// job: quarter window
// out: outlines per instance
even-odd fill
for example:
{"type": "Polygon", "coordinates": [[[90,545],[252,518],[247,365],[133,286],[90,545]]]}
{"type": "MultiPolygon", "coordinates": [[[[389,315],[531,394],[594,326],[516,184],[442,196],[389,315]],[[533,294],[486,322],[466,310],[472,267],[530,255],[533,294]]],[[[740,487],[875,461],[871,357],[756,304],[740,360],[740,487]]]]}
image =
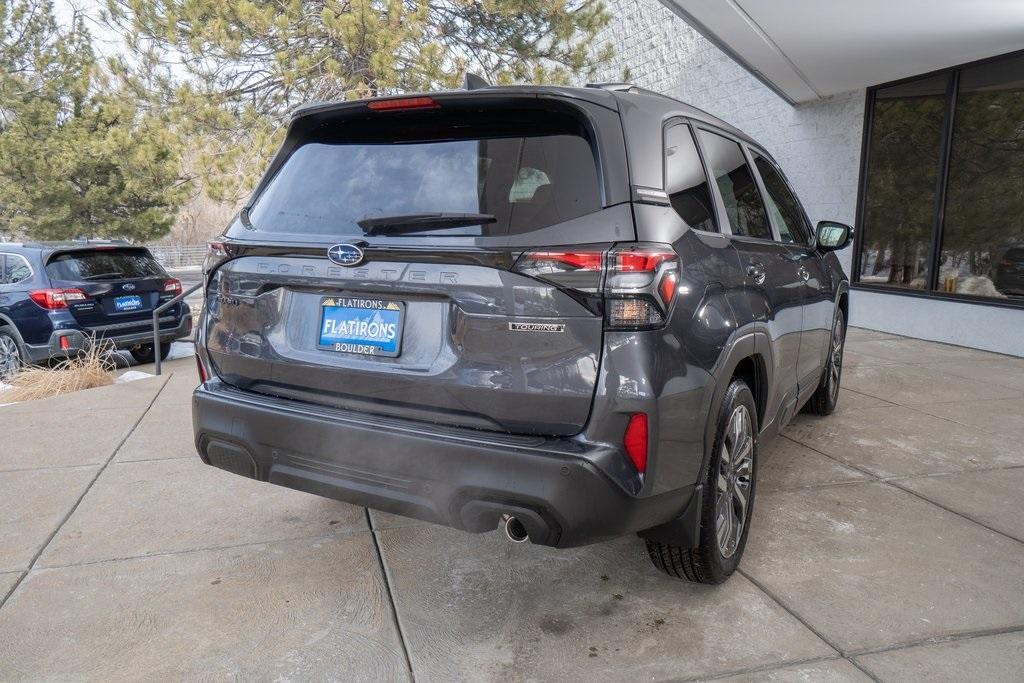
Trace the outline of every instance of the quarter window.
{"type": "Polygon", "coordinates": [[[0,255],[0,284],[16,284],[25,280],[31,277],[32,273],[31,269],[27,261],[20,255],[9,254],[5,255],[0,255]]]}
{"type": "Polygon", "coordinates": [[[806,245],[810,243],[810,231],[805,218],[794,194],[779,171],[766,159],[755,153],[754,160],[768,194],[767,203],[769,211],[774,218],[779,230],[781,241],[787,243],[796,243],[806,245]]]}
{"type": "Polygon", "coordinates": [[[709,166],[714,175],[723,202],[733,235],[772,239],[772,234],[764,204],[750,168],[738,143],[716,134],[701,129],[700,134],[709,166]]]}
{"type": "Polygon", "coordinates": [[[717,223],[708,180],[701,162],[690,127],[684,124],[677,124],[667,130],[665,144],[665,188],[673,208],[676,212],[691,228],[706,231],[718,231],[717,223]]]}

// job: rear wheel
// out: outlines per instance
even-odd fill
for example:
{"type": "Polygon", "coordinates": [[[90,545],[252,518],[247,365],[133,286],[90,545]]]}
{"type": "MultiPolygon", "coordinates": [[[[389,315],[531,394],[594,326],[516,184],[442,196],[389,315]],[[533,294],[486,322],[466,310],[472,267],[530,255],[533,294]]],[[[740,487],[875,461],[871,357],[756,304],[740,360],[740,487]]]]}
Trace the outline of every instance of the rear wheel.
{"type": "Polygon", "coordinates": [[[815,392],[805,405],[805,412],[823,416],[831,414],[837,406],[842,369],[843,353],[845,337],[845,319],[842,309],[836,311],[831,337],[828,357],[819,386],[815,392]]]}
{"type": "Polygon", "coordinates": [[[5,381],[11,378],[23,365],[23,361],[18,343],[14,336],[8,331],[0,329],[0,381],[5,381]]]}
{"type": "Polygon", "coordinates": [[[655,566],[671,576],[698,583],[715,584],[724,582],[737,568],[745,546],[752,510],[756,482],[757,416],[753,396],[747,384],[741,380],[733,380],[726,393],[719,415],[713,453],[704,481],[699,544],[696,549],[651,540],[647,541],[648,552],[655,566]]]}
{"type": "MultiPolygon", "coordinates": [[[[139,364],[146,364],[155,362],[154,348],[153,344],[143,344],[131,348],[130,353],[139,364]]],[[[171,343],[160,343],[160,359],[165,361],[169,354],[171,343]]]]}

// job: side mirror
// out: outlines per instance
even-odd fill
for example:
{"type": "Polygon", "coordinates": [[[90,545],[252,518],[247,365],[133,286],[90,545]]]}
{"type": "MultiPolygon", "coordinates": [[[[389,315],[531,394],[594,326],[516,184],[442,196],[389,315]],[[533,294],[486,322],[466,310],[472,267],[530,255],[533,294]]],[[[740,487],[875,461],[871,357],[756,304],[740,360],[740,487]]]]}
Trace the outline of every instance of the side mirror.
{"type": "Polygon", "coordinates": [[[817,224],[816,231],[816,240],[818,248],[827,251],[836,251],[844,248],[851,243],[853,235],[853,228],[845,224],[832,221],[822,221],[817,224]]]}

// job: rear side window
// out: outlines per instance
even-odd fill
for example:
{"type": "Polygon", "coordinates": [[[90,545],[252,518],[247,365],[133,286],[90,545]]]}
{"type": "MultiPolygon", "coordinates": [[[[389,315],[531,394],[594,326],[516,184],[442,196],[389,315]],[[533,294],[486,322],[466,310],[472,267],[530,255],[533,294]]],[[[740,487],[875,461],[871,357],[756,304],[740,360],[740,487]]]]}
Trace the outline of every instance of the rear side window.
{"type": "Polygon", "coordinates": [[[592,147],[578,123],[569,116],[553,113],[526,112],[498,114],[482,112],[452,113],[446,111],[421,118],[398,118],[341,122],[319,132],[295,149],[255,201],[248,215],[253,229],[259,232],[334,237],[365,234],[360,221],[418,214],[488,214],[494,219],[478,224],[387,232],[395,236],[408,234],[498,236],[526,233],[601,210],[599,175],[592,147]]]}
{"type": "Polygon", "coordinates": [[[12,254],[0,254],[0,284],[16,284],[28,279],[32,276],[32,271],[26,259],[20,255],[12,254]]]}
{"type": "Polygon", "coordinates": [[[665,189],[674,210],[691,228],[706,231],[717,231],[717,224],[709,184],[694,141],[690,127],[684,124],[679,124],[667,129],[665,143],[665,189]]]}
{"type": "Polygon", "coordinates": [[[766,159],[755,153],[754,158],[757,169],[760,174],[768,195],[768,205],[779,229],[781,241],[786,243],[809,244],[810,238],[810,231],[794,194],[777,169],[766,159]]]}
{"type": "Polygon", "coordinates": [[[85,280],[128,279],[155,277],[165,277],[166,273],[158,263],[146,250],[138,249],[117,249],[87,250],[60,253],[50,259],[44,268],[51,279],[62,280],[85,280]]]}
{"type": "Polygon", "coordinates": [[[773,238],[764,204],[750,168],[738,143],[708,131],[701,130],[700,135],[707,157],[708,164],[715,177],[732,231],[734,235],[769,239],[773,238]]]}

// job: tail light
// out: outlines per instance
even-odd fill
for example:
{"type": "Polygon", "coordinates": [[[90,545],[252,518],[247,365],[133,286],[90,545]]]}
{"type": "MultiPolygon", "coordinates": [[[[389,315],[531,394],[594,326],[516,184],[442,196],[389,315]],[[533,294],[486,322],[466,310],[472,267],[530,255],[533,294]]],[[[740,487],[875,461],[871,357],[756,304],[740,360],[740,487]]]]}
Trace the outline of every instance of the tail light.
{"type": "Polygon", "coordinates": [[[631,416],[626,429],[623,440],[624,448],[630,460],[640,474],[645,473],[647,460],[648,444],[648,421],[646,413],[636,413],[631,416]]]}
{"type": "Polygon", "coordinates": [[[585,248],[566,250],[543,250],[526,252],[516,261],[513,271],[549,282],[572,294],[597,312],[602,306],[608,329],[650,329],[662,325],[666,320],[678,288],[680,266],[678,257],[669,245],[637,243],[606,250],[585,248]]]}
{"type": "Polygon", "coordinates": [[[202,270],[205,281],[209,275],[219,264],[232,256],[231,244],[219,241],[212,241],[208,243],[208,251],[202,266],[202,270]]]}
{"type": "Polygon", "coordinates": [[[183,291],[181,282],[177,279],[172,278],[164,281],[162,290],[163,294],[168,295],[172,297],[180,295],[183,291]]]}
{"type": "Polygon", "coordinates": [[[48,310],[54,310],[67,308],[69,302],[84,301],[89,298],[82,290],[75,288],[50,288],[29,291],[29,296],[31,300],[41,307],[48,310]]]}

